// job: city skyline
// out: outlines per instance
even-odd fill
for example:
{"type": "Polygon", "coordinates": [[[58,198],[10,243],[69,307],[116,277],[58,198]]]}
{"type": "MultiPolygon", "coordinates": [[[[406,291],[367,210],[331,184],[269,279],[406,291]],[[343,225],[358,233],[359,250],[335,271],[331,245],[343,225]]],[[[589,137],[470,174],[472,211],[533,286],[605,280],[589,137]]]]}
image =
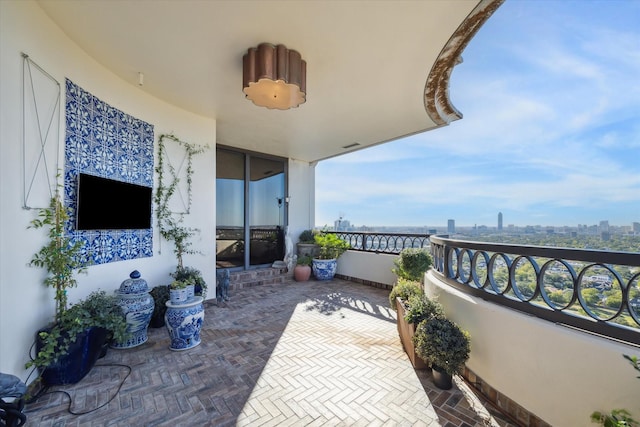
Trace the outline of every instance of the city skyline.
{"type": "Polygon", "coordinates": [[[451,75],[450,93],[453,104],[465,117],[445,127],[320,162],[316,167],[316,224],[332,224],[341,211],[353,224],[373,226],[401,225],[405,226],[446,225],[448,219],[455,218],[458,226],[497,225],[497,211],[504,214],[504,226],[597,224],[604,219],[617,226],[629,226],[640,219],[640,87],[636,80],[640,72],[640,58],[637,47],[640,43],[640,2],[599,2],[548,1],[544,2],[505,2],[479,32],[463,53],[463,62],[456,67],[451,75]]]}

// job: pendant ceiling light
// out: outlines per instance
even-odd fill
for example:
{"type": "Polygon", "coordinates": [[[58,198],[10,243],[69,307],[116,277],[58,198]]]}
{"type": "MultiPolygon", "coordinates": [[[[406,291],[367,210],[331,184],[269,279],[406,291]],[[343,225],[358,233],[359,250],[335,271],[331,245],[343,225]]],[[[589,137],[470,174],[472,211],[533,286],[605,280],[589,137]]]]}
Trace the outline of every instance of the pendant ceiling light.
{"type": "Polygon", "coordinates": [[[297,107],[306,101],[306,63],[297,51],[288,49],[283,45],[275,45],[268,43],[262,43],[256,48],[249,48],[243,59],[243,93],[256,105],[274,109],[284,110],[297,107]]]}

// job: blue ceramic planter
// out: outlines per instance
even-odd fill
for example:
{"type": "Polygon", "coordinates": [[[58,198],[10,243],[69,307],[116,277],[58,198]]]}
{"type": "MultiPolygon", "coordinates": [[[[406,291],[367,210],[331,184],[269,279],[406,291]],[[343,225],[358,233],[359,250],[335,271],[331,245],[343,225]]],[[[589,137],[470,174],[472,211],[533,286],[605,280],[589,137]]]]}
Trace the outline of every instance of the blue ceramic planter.
{"type": "Polygon", "coordinates": [[[321,259],[313,259],[312,264],[313,273],[317,280],[332,280],[335,274],[337,267],[337,259],[331,259],[327,260],[321,259]]]}
{"type": "MultiPolygon", "coordinates": [[[[88,374],[100,356],[102,349],[107,337],[107,330],[102,328],[93,327],[77,335],[76,340],[70,344],[67,354],[61,355],[57,361],[43,370],[42,375],[42,379],[45,384],[50,386],[55,385],[59,385],[74,384],[78,382],[88,374]]],[[[43,343],[38,334],[36,337],[36,353],[41,350],[43,343]]],[[[48,331],[47,328],[42,331],[48,331]]]]}

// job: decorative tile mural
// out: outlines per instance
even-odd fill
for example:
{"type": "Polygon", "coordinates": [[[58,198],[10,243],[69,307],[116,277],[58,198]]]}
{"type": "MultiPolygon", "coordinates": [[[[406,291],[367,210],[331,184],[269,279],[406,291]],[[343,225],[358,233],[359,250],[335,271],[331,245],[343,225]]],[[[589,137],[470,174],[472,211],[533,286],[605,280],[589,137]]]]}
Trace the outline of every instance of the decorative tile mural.
{"type": "Polygon", "coordinates": [[[65,195],[65,205],[69,208],[70,216],[66,229],[72,241],[80,241],[83,245],[83,255],[95,264],[100,264],[152,256],[152,229],[126,230],[97,230],[83,231],[75,229],[77,200],[78,173],[83,173],[153,188],[154,154],[154,129],[152,125],[129,115],[113,107],[66,79],[66,101],[65,106],[66,120],[64,185],[65,195]]]}

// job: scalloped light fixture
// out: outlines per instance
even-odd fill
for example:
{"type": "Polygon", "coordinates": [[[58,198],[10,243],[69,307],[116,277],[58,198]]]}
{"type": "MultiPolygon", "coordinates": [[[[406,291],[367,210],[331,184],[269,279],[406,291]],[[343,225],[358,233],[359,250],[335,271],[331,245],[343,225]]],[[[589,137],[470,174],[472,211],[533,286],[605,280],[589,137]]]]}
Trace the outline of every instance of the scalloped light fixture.
{"type": "Polygon", "coordinates": [[[285,110],[297,107],[301,104],[306,102],[306,63],[297,51],[288,49],[283,45],[275,45],[268,43],[262,43],[256,48],[249,48],[247,52],[243,57],[243,91],[246,97],[252,101],[255,105],[273,109],[285,110]]]}

